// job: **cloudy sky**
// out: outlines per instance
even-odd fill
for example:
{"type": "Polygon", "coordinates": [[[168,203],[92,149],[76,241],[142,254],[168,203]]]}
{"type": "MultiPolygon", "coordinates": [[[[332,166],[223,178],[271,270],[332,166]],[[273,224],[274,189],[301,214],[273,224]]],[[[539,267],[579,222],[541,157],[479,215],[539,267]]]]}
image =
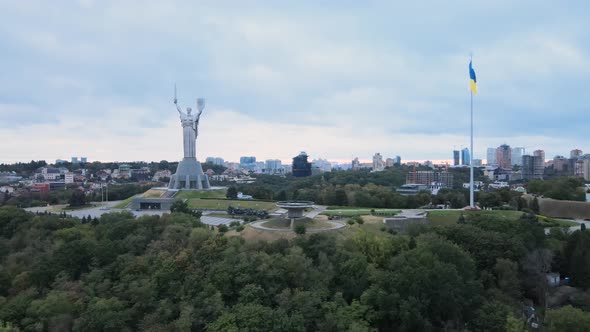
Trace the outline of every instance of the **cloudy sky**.
{"type": "Polygon", "coordinates": [[[429,5],[406,1],[91,1],[30,1],[0,1],[0,163],[85,156],[92,160],[114,161],[133,160],[178,160],[182,157],[181,128],[172,100],[174,82],[178,85],[179,105],[194,107],[196,97],[205,97],[208,104],[201,118],[197,148],[199,160],[211,155],[237,161],[241,155],[288,160],[304,150],[313,158],[346,161],[356,157],[367,161],[377,151],[386,157],[401,155],[403,160],[451,160],[453,149],[469,145],[468,59],[472,52],[480,92],[475,98],[475,158],[485,158],[485,148],[504,144],[546,150],[547,158],[578,148],[590,153],[590,78],[590,6],[587,2],[523,1],[428,1],[429,5]]]}

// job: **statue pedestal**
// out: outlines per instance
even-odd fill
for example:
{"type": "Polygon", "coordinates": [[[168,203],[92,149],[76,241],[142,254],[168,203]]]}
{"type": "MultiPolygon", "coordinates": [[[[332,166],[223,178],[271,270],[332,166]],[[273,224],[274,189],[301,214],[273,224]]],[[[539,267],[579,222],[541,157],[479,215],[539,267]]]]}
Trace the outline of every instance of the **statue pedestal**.
{"type": "Polygon", "coordinates": [[[195,158],[185,157],[178,165],[177,169],[175,174],[171,176],[168,189],[177,189],[200,190],[205,190],[210,189],[210,186],[207,175],[203,172],[201,164],[195,158]]]}

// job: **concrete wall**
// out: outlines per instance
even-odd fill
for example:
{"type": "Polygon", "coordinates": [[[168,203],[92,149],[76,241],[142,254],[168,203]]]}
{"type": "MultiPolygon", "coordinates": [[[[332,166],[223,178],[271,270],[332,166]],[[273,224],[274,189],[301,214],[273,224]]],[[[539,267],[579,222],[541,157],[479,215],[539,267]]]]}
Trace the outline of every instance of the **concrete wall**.
{"type": "Polygon", "coordinates": [[[543,198],[538,198],[540,210],[540,214],[547,216],[557,218],[587,219],[590,219],[590,203],[586,202],[574,201],[568,201],[558,200],[543,198]]]}
{"type": "Polygon", "coordinates": [[[170,210],[171,207],[175,200],[174,198],[151,198],[139,197],[133,199],[129,207],[133,210],[139,210],[141,205],[141,203],[159,203],[161,207],[160,206],[160,210],[170,210]]]}
{"type": "Polygon", "coordinates": [[[396,216],[398,217],[384,218],[384,223],[387,228],[400,232],[404,233],[407,229],[408,225],[413,224],[428,224],[428,220],[427,217],[418,217],[410,218],[402,216],[396,216]]]}

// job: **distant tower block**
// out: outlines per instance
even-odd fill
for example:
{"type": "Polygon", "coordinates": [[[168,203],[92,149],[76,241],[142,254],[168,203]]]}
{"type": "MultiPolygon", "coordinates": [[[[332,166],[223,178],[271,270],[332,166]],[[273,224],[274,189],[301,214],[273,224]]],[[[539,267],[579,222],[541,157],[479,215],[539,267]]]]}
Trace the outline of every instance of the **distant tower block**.
{"type": "Polygon", "coordinates": [[[196,160],[196,141],[198,134],[198,128],[200,116],[204,108],[204,99],[199,98],[197,101],[198,113],[192,115],[192,109],[188,107],[185,114],[177,104],[176,91],[175,87],[175,94],[174,103],[179,113],[181,122],[183,129],[183,142],[184,158],[178,165],[176,173],[171,176],[168,189],[187,189],[198,190],[211,189],[207,175],[203,172],[201,164],[196,160]]]}

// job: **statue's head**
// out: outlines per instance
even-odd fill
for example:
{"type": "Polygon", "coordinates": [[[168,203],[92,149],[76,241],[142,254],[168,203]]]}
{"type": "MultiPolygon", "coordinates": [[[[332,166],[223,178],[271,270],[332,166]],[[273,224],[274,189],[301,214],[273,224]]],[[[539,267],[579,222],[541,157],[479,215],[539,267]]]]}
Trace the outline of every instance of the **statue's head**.
{"type": "Polygon", "coordinates": [[[190,115],[192,111],[192,110],[189,106],[187,109],[187,114],[189,114],[190,115]]]}

